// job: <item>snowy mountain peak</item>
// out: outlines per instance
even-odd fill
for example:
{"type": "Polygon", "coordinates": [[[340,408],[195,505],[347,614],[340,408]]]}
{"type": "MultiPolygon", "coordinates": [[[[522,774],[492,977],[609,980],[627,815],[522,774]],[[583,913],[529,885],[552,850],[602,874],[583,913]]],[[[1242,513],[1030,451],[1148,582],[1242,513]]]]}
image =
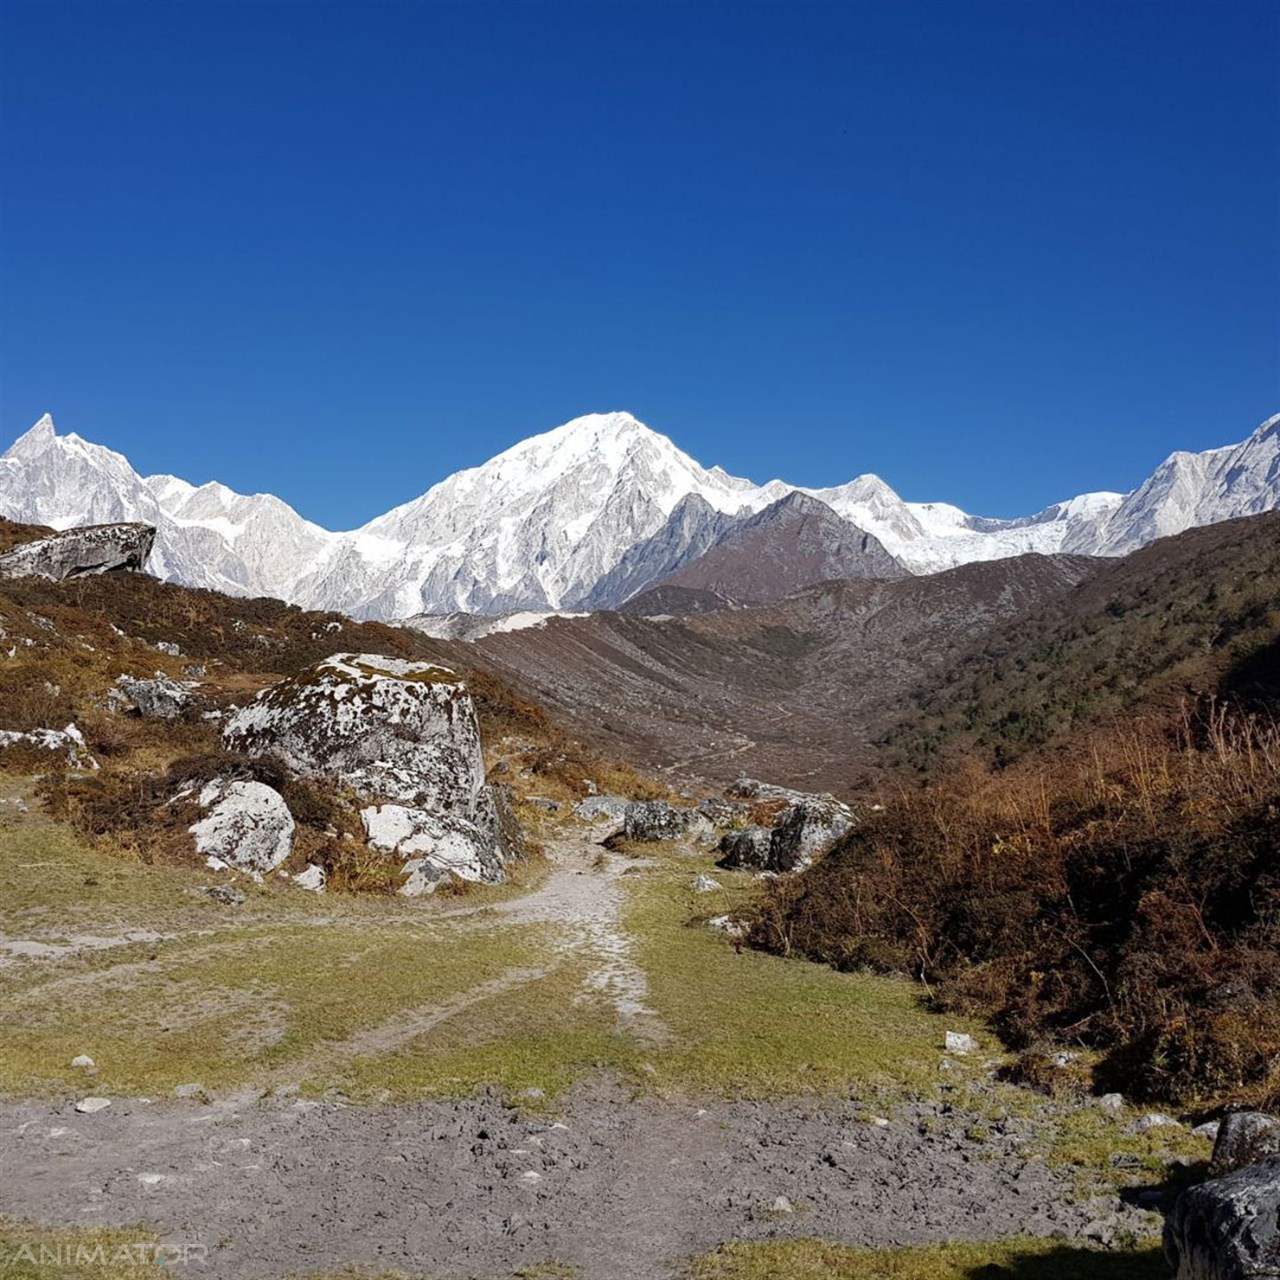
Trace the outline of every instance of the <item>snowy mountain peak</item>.
{"type": "Polygon", "coordinates": [[[422,495],[350,533],[332,533],[310,523],[272,495],[241,495],[214,481],[198,486],[171,475],[140,477],[123,456],[71,433],[60,436],[46,414],[0,457],[0,516],[58,527],[139,519],[159,529],[152,569],[165,578],[233,593],[274,595],[311,608],[332,608],[365,617],[398,618],[423,613],[489,613],[608,606],[703,555],[780,499],[782,518],[820,502],[914,573],[1027,553],[1123,554],[1151,540],[1189,527],[1280,508],[1280,414],[1269,418],[1241,443],[1197,453],[1174,453],[1132,494],[1088,493],[1018,519],[983,519],[945,503],[907,503],[877,475],[865,474],[837,487],[803,489],[776,479],[762,486],[703,465],[628,412],[586,414],[514,445],[481,465],[451,475],[422,495]]]}

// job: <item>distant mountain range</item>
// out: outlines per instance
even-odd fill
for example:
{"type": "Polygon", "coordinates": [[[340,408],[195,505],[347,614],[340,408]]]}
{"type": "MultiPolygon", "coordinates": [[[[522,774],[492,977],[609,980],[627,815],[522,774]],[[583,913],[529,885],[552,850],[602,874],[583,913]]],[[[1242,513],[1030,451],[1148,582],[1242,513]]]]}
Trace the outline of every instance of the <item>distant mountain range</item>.
{"type": "Polygon", "coordinates": [[[762,486],[700,464],[628,413],[588,415],[524,441],[487,462],[448,477],[417,498],[348,533],[326,531],[271,495],[242,496],[215,482],[196,487],[174,476],[139,476],[122,455],[73,434],[59,435],[47,414],[0,458],[0,516],[57,527],[134,519],[154,524],[159,532],[150,568],[165,579],[240,595],[270,595],[308,607],[391,621],[416,615],[537,613],[614,609],[655,588],[681,588],[684,597],[761,604],[814,582],[830,579],[892,579],[1033,552],[1115,556],[1188,528],[1280,508],[1280,415],[1268,419],[1244,442],[1198,454],[1175,453],[1131,494],[1085,494],[1016,520],[983,519],[942,503],[906,503],[880,478],[867,474],[838,487],[804,490],[775,479],[762,486]]]}

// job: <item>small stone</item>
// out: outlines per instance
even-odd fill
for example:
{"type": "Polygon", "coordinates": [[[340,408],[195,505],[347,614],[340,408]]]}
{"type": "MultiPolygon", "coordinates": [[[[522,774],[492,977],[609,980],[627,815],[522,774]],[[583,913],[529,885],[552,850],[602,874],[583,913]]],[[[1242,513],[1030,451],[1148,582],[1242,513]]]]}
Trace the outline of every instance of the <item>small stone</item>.
{"type": "Polygon", "coordinates": [[[714,930],[725,933],[732,938],[742,938],[747,932],[748,928],[745,923],[730,915],[723,915],[711,918],[707,922],[708,927],[714,930]]]}
{"type": "Polygon", "coordinates": [[[541,1173],[533,1170],[522,1172],[520,1176],[521,1181],[531,1185],[539,1183],[542,1179],[541,1173]]]}
{"type": "Polygon", "coordinates": [[[770,1203],[770,1212],[778,1214],[793,1214],[795,1211],[793,1204],[787,1196],[783,1195],[779,1195],[770,1203]]]}
{"type": "Polygon", "coordinates": [[[201,892],[218,902],[228,905],[239,905],[245,901],[245,896],[242,891],[232,886],[208,886],[202,888],[201,892]]]}
{"type": "Polygon", "coordinates": [[[216,871],[225,871],[230,869],[230,864],[221,858],[214,855],[209,855],[206,859],[206,866],[209,870],[216,871]]]}
{"type": "Polygon", "coordinates": [[[166,1175],[151,1173],[138,1175],[138,1182],[145,1186],[156,1186],[166,1181],[166,1175]]]}
{"type": "Polygon", "coordinates": [[[693,879],[692,886],[695,892],[708,892],[718,890],[722,888],[721,884],[713,878],[704,874],[700,874],[693,879]]]}
{"type": "Polygon", "coordinates": [[[1144,1133],[1157,1128],[1181,1128],[1181,1122],[1166,1114],[1152,1112],[1142,1116],[1130,1126],[1131,1133],[1144,1133]]]}
{"type": "Polygon", "coordinates": [[[529,1101],[535,1101],[544,1099],[547,1095],[543,1089],[536,1087],[528,1087],[518,1091],[516,1097],[522,1100],[529,1101]]]}
{"type": "Polygon", "coordinates": [[[1124,1100],[1123,1095],[1116,1093],[1108,1093],[1101,1096],[1098,1100],[1098,1105],[1104,1109],[1117,1112],[1123,1108],[1124,1104],[1124,1100]]]}
{"type": "Polygon", "coordinates": [[[74,1068],[87,1069],[93,1068],[95,1064],[94,1060],[89,1056],[84,1053],[73,1058],[70,1065],[74,1068]]]}
{"type": "Polygon", "coordinates": [[[1194,1136],[1214,1141],[1219,1131],[1221,1125],[1221,1121],[1208,1121],[1194,1127],[1191,1131],[1194,1136]]]}
{"type": "Polygon", "coordinates": [[[890,1120],[884,1117],[876,1116],[871,1116],[869,1122],[873,1127],[886,1128],[890,1126],[890,1120]]]}
{"type": "Polygon", "coordinates": [[[946,1031],[944,1046],[947,1052],[962,1055],[975,1051],[978,1047],[975,1038],[969,1034],[946,1031]]]}
{"type": "Polygon", "coordinates": [[[83,1114],[93,1114],[104,1110],[111,1106],[111,1100],[103,1097],[87,1097],[75,1104],[75,1112],[83,1114]]]}
{"type": "Polygon", "coordinates": [[[205,1093],[204,1086],[200,1083],[185,1083],[175,1087],[173,1091],[175,1097],[182,1098],[186,1098],[197,1097],[205,1093]]]}
{"type": "Polygon", "coordinates": [[[315,864],[308,864],[304,870],[292,877],[293,882],[303,889],[315,892],[324,892],[327,877],[324,868],[315,864]]]}

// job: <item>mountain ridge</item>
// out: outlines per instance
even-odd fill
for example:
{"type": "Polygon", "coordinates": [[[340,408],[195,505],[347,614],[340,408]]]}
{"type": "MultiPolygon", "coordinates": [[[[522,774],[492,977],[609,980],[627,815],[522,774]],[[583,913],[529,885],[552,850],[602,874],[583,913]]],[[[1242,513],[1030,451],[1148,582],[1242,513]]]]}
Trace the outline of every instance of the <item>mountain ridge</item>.
{"type": "Polygon", "coordinates": [[[873,474],[828,488],[804,488],[773,479],[762,486],[703,465],[628,413],[589,414],[520,442],[482,464],[448,476],[417,497],[349,532],[326,531],[271,494],[241,495],[214,481],[197,487],[173,475],[140,476],[124,456],[72,433],[59,435],[47,414],[0,457],[0,516],[53,527],[138,519],[159,529],[152,567],[159,577],[241,595],[272,595],[306,607],[386,620],[425,614],[537,612],[615,607],[683,570],[744,523],[789,494],[806,493],[840,519],[840,537],[870,536],[884,552],[883,571],[921,573],[1030,553],[1116,555],[1188,527],[1280,507],[1280,415],[1268,419],[1246,441],[1197,454],[1175,453],[1131,494],[1087,493],[1011,521],[983,518],[944,503],[909,503],[873,474]]]}

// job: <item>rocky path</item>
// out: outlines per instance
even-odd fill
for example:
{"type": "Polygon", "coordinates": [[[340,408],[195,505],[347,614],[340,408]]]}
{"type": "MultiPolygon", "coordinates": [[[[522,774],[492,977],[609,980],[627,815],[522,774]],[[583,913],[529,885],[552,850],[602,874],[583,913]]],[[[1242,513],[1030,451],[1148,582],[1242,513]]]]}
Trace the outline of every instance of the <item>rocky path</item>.
{"type": "Polygon", "coordinates": [[[604,852],[598,842],[604,831],[598,827],[569,832],[555,839],[547,849],[553,870],[540,888],[527,896],[500,904],[496,909],[512,922],[550,925],[558,929],[556,948],[562,954],[583,957],[588,966],[587,989],[610,1000],[627,1032],[647,1041],[662,1042],[669,1032],[649,1006],[647,979],[633,956],[634,948],[622,922],[624,891],[619,879],[627,867],[643,864],[604,852]]]}
{"type": "Polygon", "coordinates": [[[978,1145],[966,1135],[967,1117],[926,1108],[902,1111],[881,1128],[856,1104],[701,1102],[634,1097],[599,1080],[572,1091],[554,1115],[524,1115],[495,1098],[357,1108],[245,1095],[215,1103],[118,1101],[99,1115],[76,1115],[69,1104],[0,1103],[0,1208],[9,1215],[77,1225],[152,1223],[170,1244],[206,1245],[209,1263],[189,1270],[214,1280],[278,1276],[362,1265],[449,1280],[499,1276],[552,1259],[581,1266],[585,1280],[661,1280],[678,1275],[684,1259],[728,1239],[753,1240],[800,1234],[881,1246],[939,1239],[1082,1232],[1095,1208],[1070,1203],[1070,1174],[1021,1158],[1017,1134],[978,1145]]]}

